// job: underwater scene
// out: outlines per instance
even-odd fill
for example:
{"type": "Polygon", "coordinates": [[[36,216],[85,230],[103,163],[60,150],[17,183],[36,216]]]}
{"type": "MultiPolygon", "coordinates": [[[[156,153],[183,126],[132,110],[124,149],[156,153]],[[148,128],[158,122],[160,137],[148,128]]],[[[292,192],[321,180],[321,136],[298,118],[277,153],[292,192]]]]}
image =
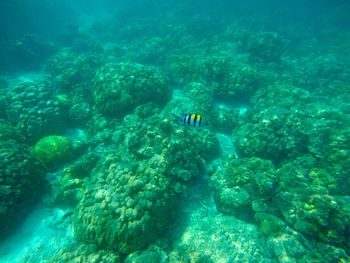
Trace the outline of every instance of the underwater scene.
{"type": "Polygon", "coordinates": [[[176,263],[343,263],[350,262],[350,3],[345,0],[294,1],[262,0],[163,0],[84,0],[12,0],[0,2],[0,263],[176,263]]]}

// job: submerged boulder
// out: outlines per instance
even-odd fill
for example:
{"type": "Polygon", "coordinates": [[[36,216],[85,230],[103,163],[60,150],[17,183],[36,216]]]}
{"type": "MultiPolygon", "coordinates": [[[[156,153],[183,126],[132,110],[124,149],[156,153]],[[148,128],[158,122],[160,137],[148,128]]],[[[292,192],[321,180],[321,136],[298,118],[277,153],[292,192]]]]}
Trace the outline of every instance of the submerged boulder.
{"type": "Polygon", "coordinates": [[[70,160],[74,157],[73,151],[74,149],[72,141],[66,137],[62,136],[47,136],[38,141],[32,149],[31,152],[35,158],[36,158],[44,163],[50,171],[53,171],[60,167],[61,165],[70,160]]]}

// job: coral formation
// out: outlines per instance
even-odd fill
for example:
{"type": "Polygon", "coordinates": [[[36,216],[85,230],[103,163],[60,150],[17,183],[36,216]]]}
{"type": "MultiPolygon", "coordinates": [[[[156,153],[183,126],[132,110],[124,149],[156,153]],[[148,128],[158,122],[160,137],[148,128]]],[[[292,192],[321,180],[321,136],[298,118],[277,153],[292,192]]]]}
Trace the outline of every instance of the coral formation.
{"type": "Polygon", "coordinates": [[[77,262],[82,263],[121,263],[122,261],[118,254],[112,251],[108,251],[103,249],[99,249],[96,245],[90,244],[89,245],[83,244],[75,244],[63,251],[53,256],[46,261],[49,263],[60,263],[60,262],[64,263],[66,262],[73,263],[77,262]]]}
{"type": "Polygon", "coordinates": [[[153,241],[166,230],[176,210],[177,202],[177,193],[183,190],[187,183],[204,171],[205,159],[209,157],[215,143],[215,136],[206,135],[198,136],[201,131],[195,130],[182,130],[177,128],[176,124],[166,119],[152,118],[141,120],[139,116],[129,115],[124,118],[123,124],[120,128],[120,133],[116,141],[117,145],[114,151],[109,152],[92,175],[92,179],[87,183],[85,192],[75,216],[74,222],[77,239],[86,242],[93,242],[111,249],[115,249],[124,253],[129,253],[142,248],[153,241]]]}
{"type": "Polygon", "coordinates": [[[286,159],[294,158],[302,153],[306,151],[308,138],[301,124],[303,119],[297,114],[293,115],[287,110],[280,107],[274,106],[265,109],[260,112],[253,113],[251,112],[244,115],[243,119],[248,121],[246,123],[242,124],[234,131],[233,136],[237,149],[242,155],[249,157],[255,156],[272,160],[277,164],[286,159]]]}
{"type": "Polygon", "coordinates": [[[97,108],[104,114],[110,116],[117,116],[122,117],[129,113],[137,106],[144,103],[153,102],[163,104],[167,102],[171,95],[171,91],[168,85],[168,81],[165,75],[157,69],[150,66],[145,66],[140,64],[122,63],[117,64],[109,63],[99,68],[94,79],[94,90],[93,94],[97,108]]]}
{"type": "Polygon", "coordinates": [[[9,87],[6,97],[8,101],[8,105],[6,107],[6,117],[13,125],[18,127],[22,131],[26,138],[28,140],[32,142],[53,131],[57,132],[63,130],[66,125],[64,108],[55,97],[53,90],[48,81],[36,81],[34,82],[20,82],[14,87],[9,87]]]}
{"type": "Polygon", "coordinates": [[[296,230],[307,235],[311,235],[320,240],[326,243],[346,247],[348,243],[347,233],[349,225],[349,219],[350,211],[346,197],[338,196],[332,196],[329,190],[334,189],[335,180],[326,172],[320,169],[312,168],[315,164],[315,160],[309,156],[304,156],[286,164],[276,171],[280,179],[279,190],[274,200],[274,206],[279,209],[286,222],[296,230]]]}
{"type": "Polygon", "coordinates": [[[1,140],[0,143],[0,226],[1,238],[3,238],[21,222],[24,220],[25,216],[32,208],[40,198],[45,191],[46,187],[46,182],[45,177],[46,171],[45,167],[30,154],[25,145],[17,143],[13,141],[5,141],[1,140]]]}
{"type": "MultiPolygon", "coordinates": [[[[65,23],[56,31],[54,44],[23,32],[10,23],[1,27],[0,72],[17,72],[0,78],[0,233],[4,238],[6,230],[14,229],[38,200],[46,188],[45,173],[49,183],[47,205],[69,207],[71,213],[65,218],[74,225],[74,244],[59,251],[46,262],[272,262],[350,262],[350,205],[350,158],[349,31],[344,19],[348,17],[348,10],[335,18],[328,14],[348,5],[335,3],[300,7],[295,3],[257,4],[253,12],[246,2],[213,5],[205,1],[196,6],[190,1],[164,2],[147,1],[147,9],[138,4],[123,5],[113,16],[89,21],[80,16],[78,25],[65,14],[65,23]],[[179,117],[189,113],[200,114],[209,125],[199,128],[182,124],[179,117]],[[16,69],[39,69],[50,54],[41,76],[16,69]],[[79,134],[71,132],[70,128],[79,128],[79,134]]],[[[13,12],[23,18],[22,8],[13,12]]],[[[16,0],[14,4],[4,6],[23,6],[16,0]]]]}
{"type": "Polygon", "coordinates": [[[215,200],[218,210],[228,214],[232,214],[238,217],[245,217],[249,219],[248,215],[252,216],[252,213],[267,211],[268,208],[277,186],[278,179],[274,167],[270,161],[257,158],[243,159],[235,159],[232,155],[224,162],[222,170],[218,171],[211,176],[211,183],[215,190],[215,200]]]}
{"type": "Polygon", "coordinates": [[[85,178],[90,178],[90,174],[92,170],[95,166],[99,158],[95,152],[89,152],[81,157],[75,162],[69,165],[51,182],[52,190],[52,194],[51,201],[56,204],[62,205],[66,205],[74,207],[78,204],[81,199],[83,195],[83,186],[85,178]]]}
{"type": "Polygon", "coordinates": [[[256,34],[250,35],[243,41],[241,48],[252,56],[252,58],[259,59],[265,62],[269,62],[280,63],[281,59],[284,49],[284,41],[282,37],[278,34],[274,32],[260,32],[256,34]]]}
{"type": "Polygon", "coordinates": [[[72,141],[66,137],[62,136],[48,136],[39,140],[34,146],[31,150],[32,155],[43,163],[49,170],[49,171],[53,171],[60,167],[63,164],[71,160],[74,156],[74,149],[72,141]]]}
{"type": "Polygon", "coordinates": [[[262,79],[253,67],[248,64],[244,64],[240,62],[231,60],[226,57],[216,56],[215,55],[197,58],[195,59],[190,56],[176,56],[174,55],[168,58],[168,65],[169,69],[174,75],[173,77],[175,81],[184,84],[191,82],[202,82],[211,87],[212,91],[208,92],[208,96],[213,93],[213,98],[220,98],[227,99],[236,97],[249,97],[255,91],[261,87],[263,83],[262,79]]]}

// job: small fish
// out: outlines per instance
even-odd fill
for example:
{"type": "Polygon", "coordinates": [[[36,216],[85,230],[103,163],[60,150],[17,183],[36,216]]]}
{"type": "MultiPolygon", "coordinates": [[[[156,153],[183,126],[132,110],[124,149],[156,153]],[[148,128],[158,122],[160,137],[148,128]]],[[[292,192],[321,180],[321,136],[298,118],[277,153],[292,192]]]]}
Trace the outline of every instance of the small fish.
{"type": "Polygon", "coordinates": [[[180,122],[185,125],[195,127],[204,127],[208,125],[208,122],[204,120],[202,116],[198,114],[184,114],[181,116],[177,116],[175,115],[180,122]]]}

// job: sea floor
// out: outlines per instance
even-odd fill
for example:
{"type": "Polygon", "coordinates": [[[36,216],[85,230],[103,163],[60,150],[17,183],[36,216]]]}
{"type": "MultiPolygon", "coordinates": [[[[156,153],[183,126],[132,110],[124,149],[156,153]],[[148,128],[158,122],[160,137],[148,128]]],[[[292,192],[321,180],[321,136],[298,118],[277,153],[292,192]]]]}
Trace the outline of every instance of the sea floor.
{"type": "Polygon", "coordinates": [[[67,214],[70,211],[54,207],[48,207],[44,204],[40,202],[35,208],[27,217],[25,221],[21,225],[12,236],[4,240],[0,244],[0,262],[4,263],[25,262],[45,262],[45,259],[53,255],[68,246],[74,243],[72,223],[68,219],[67,214]]]}

